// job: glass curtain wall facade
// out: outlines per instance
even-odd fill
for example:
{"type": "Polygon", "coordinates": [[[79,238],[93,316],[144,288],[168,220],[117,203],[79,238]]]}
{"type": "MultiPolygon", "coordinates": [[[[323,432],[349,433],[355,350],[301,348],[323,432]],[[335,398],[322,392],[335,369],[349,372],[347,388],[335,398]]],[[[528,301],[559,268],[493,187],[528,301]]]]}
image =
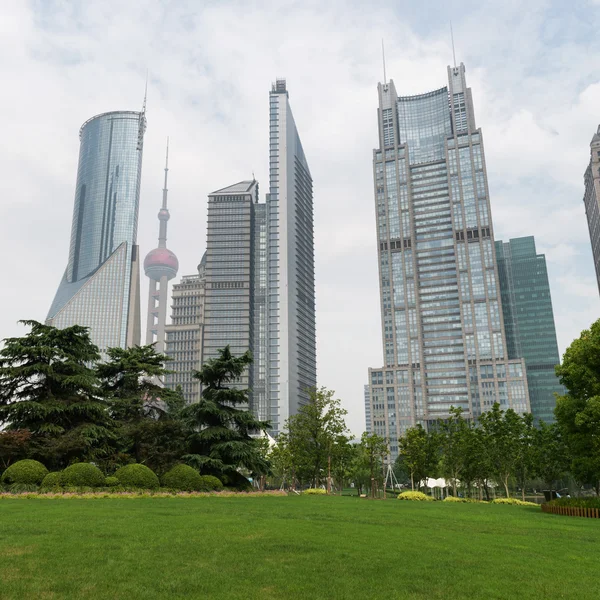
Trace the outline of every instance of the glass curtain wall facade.
{"type": "Polygon", "coordinates": [[[47,317],[47,323],[60,327],[78,324],[90,327],[92,340],[98,345],[102,354],[110,347],[126,347],[140,342],[139,271],[137,244],[137,230],[144,132],[147,126],[144,112],[117,111],[102,114],[89,119],[80,129],[80,148],[68,265],[47,317]],[[111,300],[102,302],[103,297],[111,300]],[[117,262],[122,268],[115,268],[117,262]]]}
{"type": "Polygon", "coordinates": [[[560,363],[545,255],[536,254],[535,239],[531,236],[513,239],[506,243],[499,241],[495,242],[508,355],[510,359],[523,357],[525,361],[531,409],[534,418],[549,423],[554,422],[555,393],[564,394],[566,390],[560,385],[553,368],[560,363]]]}
{"type": "MultiPolygon", "coordinates": [[[[252,285],[253,207],[258,198],[258,185],[256,181],[244,181],[209,194],[206,264],[205,314],[204,325],[203,360],[218,357],[218,350],[228,345],[232,353],[237,356],[248,350],[253,350],[253,316],[251,292],[252,285]]],[[[251,368],[237,383],[243,387],[253,387],[253,372],[251,368]]]]}
{"type": "Polygon", "coordinates": [[[183,276],[180,283],[174,285],[172,292],[172,305],[171,324],[165,327],[165,352],[171,359],[167,366],[172,373],[165,376],[165,387],[174,390],[180,385],[185,402],[188,404],[199,401],[201,393],[200,381],[193,377],[193,373],[202,367],[202,338],[204,317],[205,275],[206,253],[198,267],[198,274],[194,275],[183,276]]]}
{"type": "Polygon", "coordinates": [[[267,369],[269,416],[274,432],[279,432],[289,416],[296,413],[299,407],[308,401],[309,389],[316,386],[316,350],[314,260],[313,205],[312,179],[291,109],[285,80],[277,80],[270,93],[270,124],[269,191],[267,198],[267,222],[268,242],[267,287],[268,295],[267,312],[268,352],[267,369]]]}
{"type": "Polygon", "coordinates": [[[593,137],[590,146],[590,160],[584,176],[585,191],[584,198],[584,202],[595,268],[597,278],[597,282],[600,292],[600,125],[597,132],[593,137]]]}
{"type": "Polygon", "coordinates": [[[365,418],[366,426],[365,430],[368,434],[372,434],[371,421],[371,414],[370,391],[370,387],[368,384],[364,386],[364,396],[365,414],[365,418]]]}
{"type": "Polygon", "coordinates": [[[398,97],[393,81],[379,85],[379,148],[374,150],[373,161],[377,225],[384,369],[369,369],[372,431],[389,439],[392,456],[397,456],[397,439],[408,427],[446,418],[451,407],[460,407],[468,417],[477,417],[497,402],[505,409],[510,407],[521,413],[530,410],[523,360],[508,360],[504,331],[481,129],[476,128],[470,87],[466,86],[464,65],[448,69],[448,86],[423,95],[398,97]]]}

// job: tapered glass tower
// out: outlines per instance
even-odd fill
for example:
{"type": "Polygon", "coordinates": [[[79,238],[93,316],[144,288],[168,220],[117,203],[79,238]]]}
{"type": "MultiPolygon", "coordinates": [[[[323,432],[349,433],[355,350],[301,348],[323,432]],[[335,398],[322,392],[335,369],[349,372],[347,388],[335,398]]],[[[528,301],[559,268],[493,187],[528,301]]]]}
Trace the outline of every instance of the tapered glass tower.
{"type": "Polygon", "coordinates": [[[91,338],[103,354],[110,347],[124,347],[140,342],[139,269],[137,231],[143,144],[146,121],[144,112],[118,111],[101,114],[90,119],[81,127],[79,160],[68,265],[47,317],[47,323],[61,328],[76,324],[91,327],[91,338]]]}
{"type": "Polygon", "coordinates": [[[460,407],[467,416],[477,417],[498,401],[503,409],[510,407],[521,413],[530,410],[523,360],[508,360],[506,349],[481,129],[476,128],[471,91],[466,84],[464,65],[448,69],[448,86],[417,96],[398,96],[393,81],[379,85],[379,148],[374,151],[373,159],[378,245],[384,368],[369,370],[372,430],[390,439],[392,455],[397,454],[397,439],[407,427],[448,417],[450,407],[460,407]]]}

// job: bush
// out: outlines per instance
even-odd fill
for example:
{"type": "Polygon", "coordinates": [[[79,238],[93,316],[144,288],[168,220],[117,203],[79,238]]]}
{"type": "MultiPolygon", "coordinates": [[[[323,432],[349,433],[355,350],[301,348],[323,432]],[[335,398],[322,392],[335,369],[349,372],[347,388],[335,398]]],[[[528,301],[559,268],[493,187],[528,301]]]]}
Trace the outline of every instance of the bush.
{"type": "Polygon", "coordinates": [[[507,505],[528,506],[533,506],[538,507],[539,505],[535,503],[531,502],[523,501],[518,499],[512,498],[497,498],[492,501],[492,504],[503,504],[507,505]]]}
{"type": "Polygon", "coordinates": [[[98,467],[89,463],[77,463],[69,466],[62,472],[60,477],[61,485],[65,487],[100,487],[105,485],[105,477],[98,467]]]}
{"type": "Polygon", "coordinates": [[[431,501],[435,500],[431,497],[421,492],[415,491],[407,491],[399,494],[398,497],[399,500],[418,501],[431,501]]]}
{"type": "Polygon", "coordinates": [[[221,479],[223,485],[230,489],[238,491],[252,491],[253,488],[251,482],[244,476],[240,473],[235,471],[230,473],[224,474],[221,479]]]}
{"type": "Polygon", "coordinates": [[[7,485],[18,484],[40,485],[44,478],[48,473],[48,469],[41,463],[35,460],[25,459],[16,462],[5,470],[0,481],[7,485]]]}
{"type": "Polygon", "coordinates": [[[596,497],[587,497],[585,498],[561,498],[553,500],[547,503],[550,506],[564,506],[582,508],[593,508],[600,509],[600,498],[596,497]]]}
{"type": "Polygon", "coordinates": [[[197,491],[219,491],[223,490],[224,486],[220,479],[214,476],[210,475],[200,475],[201,483],[201,488],[197,491]]]}
{"type": "Polygon", "coordinates": [[[448,496],[442,501],[447,502],[462,503],[466,503],[468,499],[454,496],[448,496]]]}
{"type": "Polygon", "coordinates": [[[33,484],[17,483],[9,485],[8,490],[9,492],[15,494],[36,492],[39,490],[39,486],[33,484]]]}
{"type": "Polygon", "coordinates": [[[120,483],[118,478],[113,476],[110,476],[105,478],[105,486],[108,487],[115,487],[119,486],[120,483]]]}
{"type": "Polygon", "coordinates": [[[200,491],[204,486],[202,478],[198,472],[190,466],[183,464],[179,464],[168,471],[162,478],[162,483],[164,487],[176,490],[185,491],[200,491]]]}
{"type": "Polygon", "coordinates": [[[303,494],[310,495],[326,495],[326,490],[321,488],[310,488],[303,491],[303,494]]]}
{"type": "Polygon", "coordinates": [[[41,484],[41,489],[55,489],[60,488],[61,484],[61,472],[49,472],[44,478],[41,484]]]}
{"type": "Polygon", "coordinates": [[[119,481],[121,486],[126,488],[145,489],[157,489],[160,485],[159,479],[153,471],[144,465],[140,464],[130,464],[120,468],[116,471],[115,476],[119,481]]]}

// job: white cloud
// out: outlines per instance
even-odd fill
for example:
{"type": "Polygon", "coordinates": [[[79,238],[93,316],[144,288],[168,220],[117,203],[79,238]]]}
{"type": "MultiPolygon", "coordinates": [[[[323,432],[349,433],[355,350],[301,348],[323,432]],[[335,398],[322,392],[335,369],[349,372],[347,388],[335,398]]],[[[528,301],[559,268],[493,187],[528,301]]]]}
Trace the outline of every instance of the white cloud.
{"type": "MultiPolygon", "coordinates": [[[[255,173],[264,194],[267,187],[268,91],[275,76],[287,76],[291,102],[314,179],[315,209],[319,383],[335,389],[350,411],[349,423],[357,434],[364,424],[362,394],[368,367],[382,364],[371,157],[376,142],[377,81],[381,79],[380,39],[386,37],[387,72],[403,95],[443,87],[451,55],[445,3],[418,7],[410,2],[382,2],[375,6],[353,2],[244,2],[236,0],[213,3],[109,0],[85,3],[47,0],[43,2],[3,3],[0,9],[0,109],[3,115],[0,192],[5,210],[0,228],[8,272],[1,295],[0,337],[22,333],[15,323],[18,318],[44,318],[67,261],[80,126],[89,116],[113,109],[138,109],[141,105],[146,67],[150,74],[139,233],[142,254],[156,244],[165,137],[171,137],[169,245],[180,258],[181,274],[192,273],[205,248],[206,194],[255,173]]],[[[561,5],[542,0],[497,3],[453,2],[455,39],[458,59],[465,62],[478,124],[484,131],[496,237],[505,238],[535,234],[539,250],[547,253],[559,339],[562,349],[598,315],[599,303],[582,200],[582,177],[588,158],[588,145],[600,119],[600,57],[597,36],[588,34],[589,21],[599,11],[557,13],[561,5]]]]}

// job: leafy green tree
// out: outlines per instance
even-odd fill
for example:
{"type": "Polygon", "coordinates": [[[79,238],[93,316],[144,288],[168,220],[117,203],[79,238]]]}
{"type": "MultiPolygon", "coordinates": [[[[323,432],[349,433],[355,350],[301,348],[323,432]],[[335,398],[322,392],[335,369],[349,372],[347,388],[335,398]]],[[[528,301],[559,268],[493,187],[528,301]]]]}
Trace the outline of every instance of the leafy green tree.
{"type": "Polygon", "coordinates": [[[111,417],[113,418],[117,431],[115,464],[126,463],[132,459],[139,463],[145,463],[159,474],[164,472],[176,463],[185,451],[185,427],[179,416],[184,403],[181,394],[163,387],[159,380],[169,372],[164,366],[169,357],[157,353],[153,344],[128,348],[111,348],[107,350],[108,360],[97,366],[97,373],[101,383],[102,393],[109,403],[111,417]]]}
{"type": "Polygon", "coordinates": [[[462,409],[458,408],[452,407],[448,418],[440,421],[439,425],[440,431],[439,437],[441,453],[440,469],[443,477],[451,482],[453,489],[453,495],[457,496],[457,482],[463,479],[463,475],[465,463],[467,446],[468,424],[462,416],[462,409]]]}
{"type": "Polygon", "coordinates": [[[30,452],[30,448],[31,432],[26,429],[18,429],[14,430],[9,430],[0,432],[0,473],[7,468],[14,462],[27,458],[30,452]]]}
{"type": "Polygon", "coordinates": [[[596,495],[600,495],[600,319],[588,329],[583,331],[578,339],[574,340],[564,354],[562,364],[556,367],[556,372],[560,382],[567,388],[567,394],[558,397],[555,412],[556,420],[561,428],[571,456],[570,469],[574,478],[582,484],[591,484],[596,491],[596,495]]]}
{"type": "Polygon", "coordinates": [[[349,466],[349,477],[357,489],[358,494],[361,495],[369,490],[371,485],[371,478],[369,460],[365,447],[361,443],[353,445],[349,466]]]}
{"type": "Polygon", "coordinates": [[[515,477],[522,492],[522,500],[525,501],[525,490],[527,483],[535,476],[536,462],[536,429],[534,425],[534,420],[532,415],[528,413],[521,416],[522,425],[520,431],[520,437],[516,440],[517,444],[517,452],[515,466],[515,477]]]}
{"type": "Polygon", "coordinates": [[[323,388],[311,390],[308,403],[300,408],[297,414],[290,417],[286,422],[285,428],[288,432],[288,447],[291,454],[296,476],[301,483],[311,483],[314,488],[321,480],[328,476],[331,459],[337,453],[336,444],[340,441],[345,442],[349,435],[344,419],[347,413],[341,406],[340,400],[334,398],[334,391],[323,388]]]}
{"type": "Polygon", "coordinates": [[[0,423],[4,423],[9,430],[30,430],[33,454],[52,468],[63,468],[73,460],[86,461],[94,460],[106,454],[113,436],[106,402],[102,397],[98,381],[92,365],[100,359],[98,349],[91,341],[88,329],[77,325],[61,329],[29,320],[21,322],[32,329],[26,336],[4,339],[4,346],[0,351],[0,423]]]}
{"type": "Polygon", "coordinates": [[[516,468],[519,449],[519,440],[521,435],[522,423],[520,417],[511,409],[502,412],[498,403],[494,403],[492,409],[482,414],[478,421],[486,437],[487,450],[490,462],[491,474],[504,487],[506,498],[510,497],[508,483],[516,468]]]}
{"type": "Polygon", "coordinates": [[[419,486],[422,480],[437,473],[439,458],[439,452],[438,437],[435,432],[428,432],[419,424],[406,430],[406,434],[399,439],[399,454],[402,458],[404,463],[410,474],[411,490],[415,490],[415,482],[419,486]]]}
{"type": "Polygon", "coordinates": [[[208,360],[194,376],[201,382],[203,389],[202,396],[199,402],[183,408],[182,415],[191,432],[188,438],[189,450],[184,459],[201,472],[224,477],[230,483],[240,480],[238,469],[244,469],[253,474],[260,474],[268,471],[268,465],[261,455],[258,443],[252,434],[269,428],[269,422],[258,420],[248,409],[248,390],[235,387],[235,383],[248,368],[252,362],[252,357],[249,351],[238,357],[232,356],[229,345],[219,351],[219,357],[208,360]]]}
{"type": "Polygon", "coordinates": [[[560,427],[556,424],[549,425],[541,421],[535,433],[535,467],[537,474],[551,491],[555,481],[559,480],[565,473],[568,467],[569,462],[569,458],[565,441],[560,427]]]}
{"type": "Polygon", "coordinates": [[[472,492],[472,486],[476,483],[480,499],[484,491],[486,496],[489,501],[489,490],[488,481],[491,470],[485,433],[481,427],[479,427],[471,421],[464,433],[464,440],[463,445],[464,455],[462,469],[462,478],[463,484],[470,497],[472,492]]]}
{"type": "Polygon", "coordinates": [[[354,452],[353,451],[355,444],[351,444],[352,438],[345,435],[339,435],[336,439],[332,448],[331,459],[331,469],[334,479],[341,494],[351,475],[351,465],[354,452]]]}
{"type": "Polygon", "coordinates": [[[269,459],[271,463],[272,472],[278,485],[284,488],[286,484],[292,489],[295,489],[295,471],[294,467],[293,456],[289,448],[289,438],[287,432],[281,432],[277,438],[276,444],[271,450],[269,459]]]}
{"type": "Polygon", "coordinates": [[[384,438],[374,433],[369,434],[364,432],[361,438],[361,444],[363,447],[368,461],[371,486],[371,496],[375,498],[375,489],[377,486],[378,479],[384,479],[381,476],[381,466],[384,458],[389,452],[387,440],[384,438]]]}

